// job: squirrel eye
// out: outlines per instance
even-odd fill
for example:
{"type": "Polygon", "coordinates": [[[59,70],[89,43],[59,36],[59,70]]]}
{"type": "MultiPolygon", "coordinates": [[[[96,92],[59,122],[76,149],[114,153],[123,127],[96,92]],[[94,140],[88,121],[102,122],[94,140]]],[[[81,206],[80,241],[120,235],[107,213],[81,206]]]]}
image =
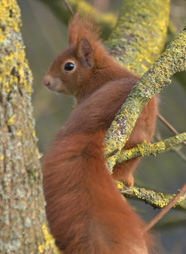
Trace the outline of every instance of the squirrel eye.
{"type": "Polygon", "coordinates": [[[67,62],[64,66],[64,70],[69,71],[73,70],[75,66],[75,64],[71,62],[67,62]]]}

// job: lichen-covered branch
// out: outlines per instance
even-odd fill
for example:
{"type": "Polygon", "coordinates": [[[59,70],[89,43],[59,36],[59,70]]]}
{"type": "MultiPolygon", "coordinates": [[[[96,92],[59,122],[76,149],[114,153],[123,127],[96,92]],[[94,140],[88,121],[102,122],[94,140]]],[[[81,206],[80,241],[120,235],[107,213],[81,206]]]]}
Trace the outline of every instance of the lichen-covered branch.
{"type": "Polygon", "coordinates": [[[143,157],[152,155],[155,156],[168,150],[172,147],[179,144],[184,142],[185,140],[186,142],[186,133],[182,133],[173,137],[154,143],[149,143],[149,144],[145,141],[143,141],[140,143],[135,147],[121,151],[120,156],[116,162],[117,163],[121,163],[124,161],[141,156],[143,157]]]}
{"type": "Polygon", "coordinates": [[[180,189],[178,191],[173,197],[170,201],[156,216],[143,228],[144,232],[146,232],[150,229],[160,220],[161,220],[162,217],[165,216],[166,213],[172,208],[180,201],[182,202],[186,197],[186,193],[185,195],[186,189],[186,182],[183,187],[180,189]]]}
{"type": "MultiPolygon", "coordinates": [[[[125,196],[131,197],[131,198],[143,200],[146,203],[154,207],[155,208],[164,208],[170,201],[174,196],[174,194],[172,195],[168,194],[166,195],[162,193],[158,193],[151,190],[148,190],[144,188],[135,188],[137,187],[130,188],[126,187],[121,181],[117,182],[117,186],[121,193],[125,196]]],[[[184,194],[175,205],[174,208],[181,209],[186,211],[186,194],[184,194]]]]}
{"type": "Polygon", "coordinates": [[[111,126],[107,132],[107,136],[105,140],[107,147],[105,151],[106,156],[107,156],[117,149],[120,150],[114,156],[108,159],[108,164],[111,171],[113,166],[114,166],[120,155],[120,152],[128,138],[134,126],[136,121],[140,114],[143,108],[150,98],[161,91],[165,86],[171,83],[171,76],[177,72],[186,70],[186,29],[184,29],[176,38],[173,42],[171,42],[165,51],[147,72],[143,76],[134,88],[119,112],[116,117],[111,126]],[[123,130],[121,133],[121,126],[123,130]]]}
{"type": "Polygon", "coordinates": [[[149,1],[133,0],[125,0],[122,4],[119,17],[116,28],[113,31],[106,44],[111,54],[126,68],[130,70],[134,73],[140,76],[146,72],[155,60],[158,58],[164,47],[165,42],[167,33],[167,29],[169,21],[169,0],[153,0],[149,1]]]}

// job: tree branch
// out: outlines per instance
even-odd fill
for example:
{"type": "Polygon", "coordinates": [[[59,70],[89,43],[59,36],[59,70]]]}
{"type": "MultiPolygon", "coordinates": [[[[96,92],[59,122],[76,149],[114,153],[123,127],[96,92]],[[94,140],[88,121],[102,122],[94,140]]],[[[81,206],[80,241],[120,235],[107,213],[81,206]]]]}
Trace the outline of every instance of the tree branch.
{"type": "MultiPolygon", "coordinates": [[[[179,134],[179,132],[165,119],[159,112],[157,115],[158,117],[162,122],[163,123],[175,134],[179,134]]],[[[184,142],[183,143],[186,147],[186,142],[184,142]]]]}
{"type": "Polygon", "coordinates": [[[117,158],[116,163],[121,163],[127,160],[142,156],[143,157],[152,155],[156,156],[157,155],[167,151],[168,150],[172,147],[179,144],[184,142],[185,140],[186,142],[186,132],[184,133],[182,133],[175,136],[158,142],[152,143],[147,144],[145,140],[140,143],[135,147],[128,149],[123,150],[120,152],[120,156],[117,158]]]}
{"type": "MultiPolygon", "coordinates": [[[[183,199],[183,197],[181,197],[184,193],[186,190],[186,182],[180,191],[179,189],[178,192],[175,196],[174,196],[163,210],[156,216],[145,226],[144,231],[145,232],[147,231],[155,225],[173,206],[175,206],[176,202],[180,200],[182,203],[183,199]]],[[[186,194],[185,196],[184,198],[186,198],[186,194]]]]}
{"type": "Polygon", "coordinates": [[[169,0],[153,0],[149,1],[133,0],[125,0],[122,4],[117,24],[110,37],[106,44],[109,49],[111,55],[119,61],[126,68],[130,70],[137,75],[142,76],[149,68],[159,56],[162,51],[164,47],[167,34],[167,29],[169,21],[169,0]]]}
{"type": "MultiPolygon", "coordinates": [[[[186,70],[186,59],[185,55],[186,35],[185,30],[179,34],[175,41],[172,42],[167,49],[143,77],[134,88],[132,92],[113,122],[110,129],[108,130],[105,142],[107,146],[105,153],[107,157],[115,151],[120,150],[113,157],[108,159],[108,165],[112,174],[112,167],[119,161],[121,153],[120,152],[127,140],[145,104],[157,93],[159,93],[164,86],[170,83],[170,78],[175,72],[186,70]]],[[[133,32],[129,33],[127,29],[125,33],[123,22],[125,15],[119,17],[118,26],[119,33],[122,29],[125,36],[118,35],[117,28],[111,36],[111,39],[107,45],[111,48],[110,52],[119,60],[123,62],[125,67],[138,74],[142,74],[150,66],[147,64],[154,62],[152,51],[149,58],[149,50],[153,48],[147,42],[146,51],[143,47],[140,53],[143,52],[141,59],[142,64],[140,64],[138,51],[128,50],[128,43],[130,48],[130,40],[135,41],[135,39],[144,38],[140,34],[133,32]],[[144,56],[147,56],[147,61],[144,61],[144,56]],[[128,39],[126,44],[122,45],[126,40],[127,37],[128,39]],[[129,51],[129,55],[125,54],[129,51]],[[119,43],[117,38],[120,38],[119,43]],[[140,69],[139,65],[142,66],[140,69]],[[120,56],[123,55],[123,58],[120,56]],[[126,39],[122,40],[122,38],[126,39]]],[[[162,151],[165,149],[165,142],[159,141],[155,151],[159,154],[159,145],[162,151]]],[[[140,197],[147,202],[148,198],[147,191],[143,189],[144,190],[142,195],[136,195],[139,199],[140,197]]],[[[155,44],[157,42],[157,49],[155,46],[156,58],[159,51],[164,43],[158,44],[157,41],[158,36],[156,36],[155,44]]],[[[128,15],[128,10],[125,5],[130,5],[127,0],[123,5],[124,10],[128,15]]],[[[159,199],[156,193],[156,199],[149,203],[154,206],[159,199]]],[[[138,146],[141,155],[144,155],[144,149],[140,150],[140,146],[145,144],[144,142],[138,146]]],[[[134,16],[132,21],[130,24],[130,19],[126,21],[131,25],[132,23],[137,24],[134,16]]],[[[162,215],[170,209],[169,206],[162,213],[162,215]]],[[[161,40],[165,38],[162,32],[160,35],[161,40]]],[[[162,203],[167,203],[165,198],[162,198],[162,203]]],[[[171,203],[171,207],[174,204],[175,200],[174,198],[171,203]]],[[[156,18],[161,23],[161,18],[156,18]]],[[[137,12],[137,18],[139,13],[137,12]]],[[[148,38],[148,34],[145,38],[148,38]]],[[[138,44],[139,40],[136,40],[138,44]]],[[[168,141],[169,146],[170,148],[170,144],[168,141]]],[[[150,149],[145,149],[146,151],[150,149]]],[[[165,21],[164,25],[166,25],[165,21]]],[[[149,28],[148,23],[147,26],[149,28]]],[[[153,154],[152,149],[151,152],[153,154]]],[[[185,139],[185,132],[184,137],[185,139]]]]}
{"type": "MultiPolygon", "coordinates": [[[[161,209],[167,206],[167,205],[172,199],[175,195],[166,194],[166,195],[162,193],[156,193],[155,191],[144,189],[146,188],[139,188],[135,187],[129,188],[125,186],[123,182],[119,181],[116,182],[117,186],[117,187],[124,196],[129,197],[136,199],[146,201],[144,202],[155,208],[161,209]]],[[[186,211],[186,193],[184,196],[182,192],[182,194],[183,196],[178,199],[174,207],[178,209],[181,209],[186,211]]]]}
{"type": "Polygon", "coordinates": [[[112,122],[111,126],[107,132],[107,136],[105,140],[107,147],[105,151],[106,158],[115,151],[119,150],[116,154],[108,159],[108,165],[111,172],[113,167],[120,156],[120,152],[123,147],[128,139],[137,119],[146,103],[157,93],[158,93],[167,85],[171,82],[170,77],[177,72],[186,70],[186,57],[185,53],[186,41],[186,28],[176,38],[173,42],[170,43],[166,50],[148,71],[144,74],[142,78],[133,89],[131,93],[122,107],[120,111],[116,116],[115,120],[112,122]],[[123,131],[120,131],[122,127],[123,131]]]}
{"type": "Polygon", "coordinates": [[[74,13],[69,3],[65,0],[63,0],[68,9],[72,15],[73,17],[74,15],[74,13]]]}

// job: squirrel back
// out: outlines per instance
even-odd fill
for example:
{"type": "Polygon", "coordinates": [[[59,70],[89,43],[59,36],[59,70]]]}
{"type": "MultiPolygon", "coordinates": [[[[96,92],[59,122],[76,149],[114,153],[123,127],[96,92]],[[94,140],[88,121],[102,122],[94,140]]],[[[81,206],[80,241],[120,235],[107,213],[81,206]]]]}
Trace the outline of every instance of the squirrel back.
{"type": "MultiPolygon", "coordinates": [[[[85,19],[80,19],[77,13],[69,25],[69,47],[54,59],[44,79],[44,84],[50,89],[60,93],[74,95],[77,100],[77,104],[65,125],[58,131],[43,160],[43,185],[46,202],[46,212],[51,232],[56,240],[58,247],[66,254],[148,254],[150,246],[150,237],[142,231],[144,224],[117,190],[113,179],[123,179],[130,186],[134,183],[132,174],[140,159],[133,159],[115,167],[113,177],[109,175],[103,154],[103,143],[105,134],[116,114],[126,99],[139,78],[122,67],[112,59],[104,48],[98,37],[98,30],[85,19]]],[[[145,139],[149,142],[154,132],[156,113],[156,101],[153,97],[144,108],[137,122],[125,147],[131,147],[145,139]]]]}

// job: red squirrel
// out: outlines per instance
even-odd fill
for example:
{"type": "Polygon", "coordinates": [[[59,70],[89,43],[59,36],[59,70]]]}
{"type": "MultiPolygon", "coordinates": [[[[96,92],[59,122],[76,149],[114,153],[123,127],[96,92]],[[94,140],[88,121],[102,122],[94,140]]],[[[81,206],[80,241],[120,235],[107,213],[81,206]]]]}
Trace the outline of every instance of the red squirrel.
{"type": "MultiPolygon", "coordinates": [[[[151,240],[147,233],[145,235],[142,229],[144,224],[123,198],[117,189],[114,180],[124,180],[128,186],[133,186],[133,178],[132,174],[140,159],[133,159],[115,166],[113,176],[109,174],[103,154],[104,139],[106,132],[119,109],[126,99],[139,78],[119,65],[108,53],[104,48],[99,38],[99,28],[94,25],[86,18],[81,18],[76,13],[69,25],[69,47],[55,58],[44,78],[44,85],[54,92],[76,96],[77,104],[64,126],[58,131],[43,160],[42,165],[44,194],[46,202],[46,212],[51,232],[59,249],[65,254],[148,254],[151,240]]],[[[150,141],[154,133],[156,114],[156,100],[154,96],[144,108],[124,148],[133,147],[143,140],[150,141]]]]}

